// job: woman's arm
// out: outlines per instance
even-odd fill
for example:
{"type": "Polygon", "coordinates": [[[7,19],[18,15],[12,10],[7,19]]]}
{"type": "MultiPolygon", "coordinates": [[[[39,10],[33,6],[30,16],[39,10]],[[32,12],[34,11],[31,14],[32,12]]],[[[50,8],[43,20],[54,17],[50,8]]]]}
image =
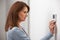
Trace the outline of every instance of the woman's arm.
{"type": "Polygon", "coordinates": [[[56,26],[56,22],[53,20],[49,22],[49,26],[50,32],[49,32],[40,40],[48,40],[53,36],[54,32],[54,27],[56,26]]]}
{"type": "Polygon", "coordinates": [[[51,32],[49,32],[40,40],[49,40],[53,35],[51,32]]]}

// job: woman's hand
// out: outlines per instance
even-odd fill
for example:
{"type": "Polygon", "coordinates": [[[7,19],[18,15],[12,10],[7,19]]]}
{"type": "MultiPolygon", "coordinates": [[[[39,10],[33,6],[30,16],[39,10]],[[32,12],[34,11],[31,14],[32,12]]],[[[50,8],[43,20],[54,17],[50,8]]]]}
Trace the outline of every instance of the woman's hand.
{"type": "Polygon", "coordinates": [[[53,20],[49,22],[49,28],[51,33],[54,34],[54,28],[56,25],[56,21],[53,20]]]}

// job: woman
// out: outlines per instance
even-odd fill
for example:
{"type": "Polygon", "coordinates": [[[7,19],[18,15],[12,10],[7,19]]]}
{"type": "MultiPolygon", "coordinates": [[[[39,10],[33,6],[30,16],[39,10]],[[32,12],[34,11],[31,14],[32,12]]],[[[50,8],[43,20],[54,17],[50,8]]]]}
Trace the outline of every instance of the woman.
{"type": "Polygon", "coordinates": [[[26,17],[27,17],[27,13],[28,13],[30,9],[28,5],[27,4],[23,2],[18,1],[14,3],[10,9],[8,14],[6,23],[5,28],[6,33],[7,31],[7,40],[30,40],[28,35],[25,31],[19,24],[23,21],[25,21],[26,17]]]}
{"type": "Polygon", "coordinates": [[[28,13],[30,9],[28,5],[27,4],[23,2],[18,1],[14,3],[10,9],[8,14],[5,27],[5,31],[7,32],[7,40],[30,40],[29,36],[28,35],[22,27],[23,26],[19,25],[21,22],[25,21],[26,17],[27,17],[27,13],[28,13]]]}

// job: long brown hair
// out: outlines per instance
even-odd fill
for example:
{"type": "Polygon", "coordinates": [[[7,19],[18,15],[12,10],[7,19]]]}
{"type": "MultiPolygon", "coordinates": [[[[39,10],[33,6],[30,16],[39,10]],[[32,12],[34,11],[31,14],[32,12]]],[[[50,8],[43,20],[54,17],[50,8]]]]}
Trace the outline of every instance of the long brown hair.
{"type": "Polygon", "coordinates": [[[9,26],[10,28],[11,29],[16,26],[17,27],[18,27],[17,23],[18,17],[18,12],[21,11],[25,6],[26,8],[27,6],[28,10],[29,13],[29,9],[30,9],[28,5],[26,3],[19,1],[18,1],[14,3],[10,9],[8,13],[8,14],[5,26],[5,31],[8,31],[9,26]]]}

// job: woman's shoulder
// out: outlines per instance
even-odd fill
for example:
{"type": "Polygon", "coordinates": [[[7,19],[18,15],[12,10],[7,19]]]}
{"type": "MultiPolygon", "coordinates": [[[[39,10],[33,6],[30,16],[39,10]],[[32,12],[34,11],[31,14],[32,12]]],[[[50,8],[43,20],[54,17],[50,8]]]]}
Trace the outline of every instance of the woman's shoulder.
{"type": "Polygon", "coordinates": [[[17,34],[21,35],[25,35],[26,34],[22,31],[24,30],[22,30],[17,27],[14,27],[6,33],[9,35],[15,35],[13,34],[17,35],[17,34]]]}
{"type": "Polygon", "coordinates": [[[10,33],[15,32],[21,30],[17,27],[13,27],[13,28],[8,30],[7,33],[10,33]]]}
{"type": "Polygon", "coordinates": [[[18,32],[22,33],[23,32],[22,29],[21,29],[17,27],[13,27],[13,28],[7,31],[7,33],[17,33],[15,32],[20,33],[18,32]]]}
{"type": "Polygon", "coordinates": [[[12,31],[16,30],[20,30],[19,29],[18,27],[14,27],[10,30],[14,30],[12,31]]]}

